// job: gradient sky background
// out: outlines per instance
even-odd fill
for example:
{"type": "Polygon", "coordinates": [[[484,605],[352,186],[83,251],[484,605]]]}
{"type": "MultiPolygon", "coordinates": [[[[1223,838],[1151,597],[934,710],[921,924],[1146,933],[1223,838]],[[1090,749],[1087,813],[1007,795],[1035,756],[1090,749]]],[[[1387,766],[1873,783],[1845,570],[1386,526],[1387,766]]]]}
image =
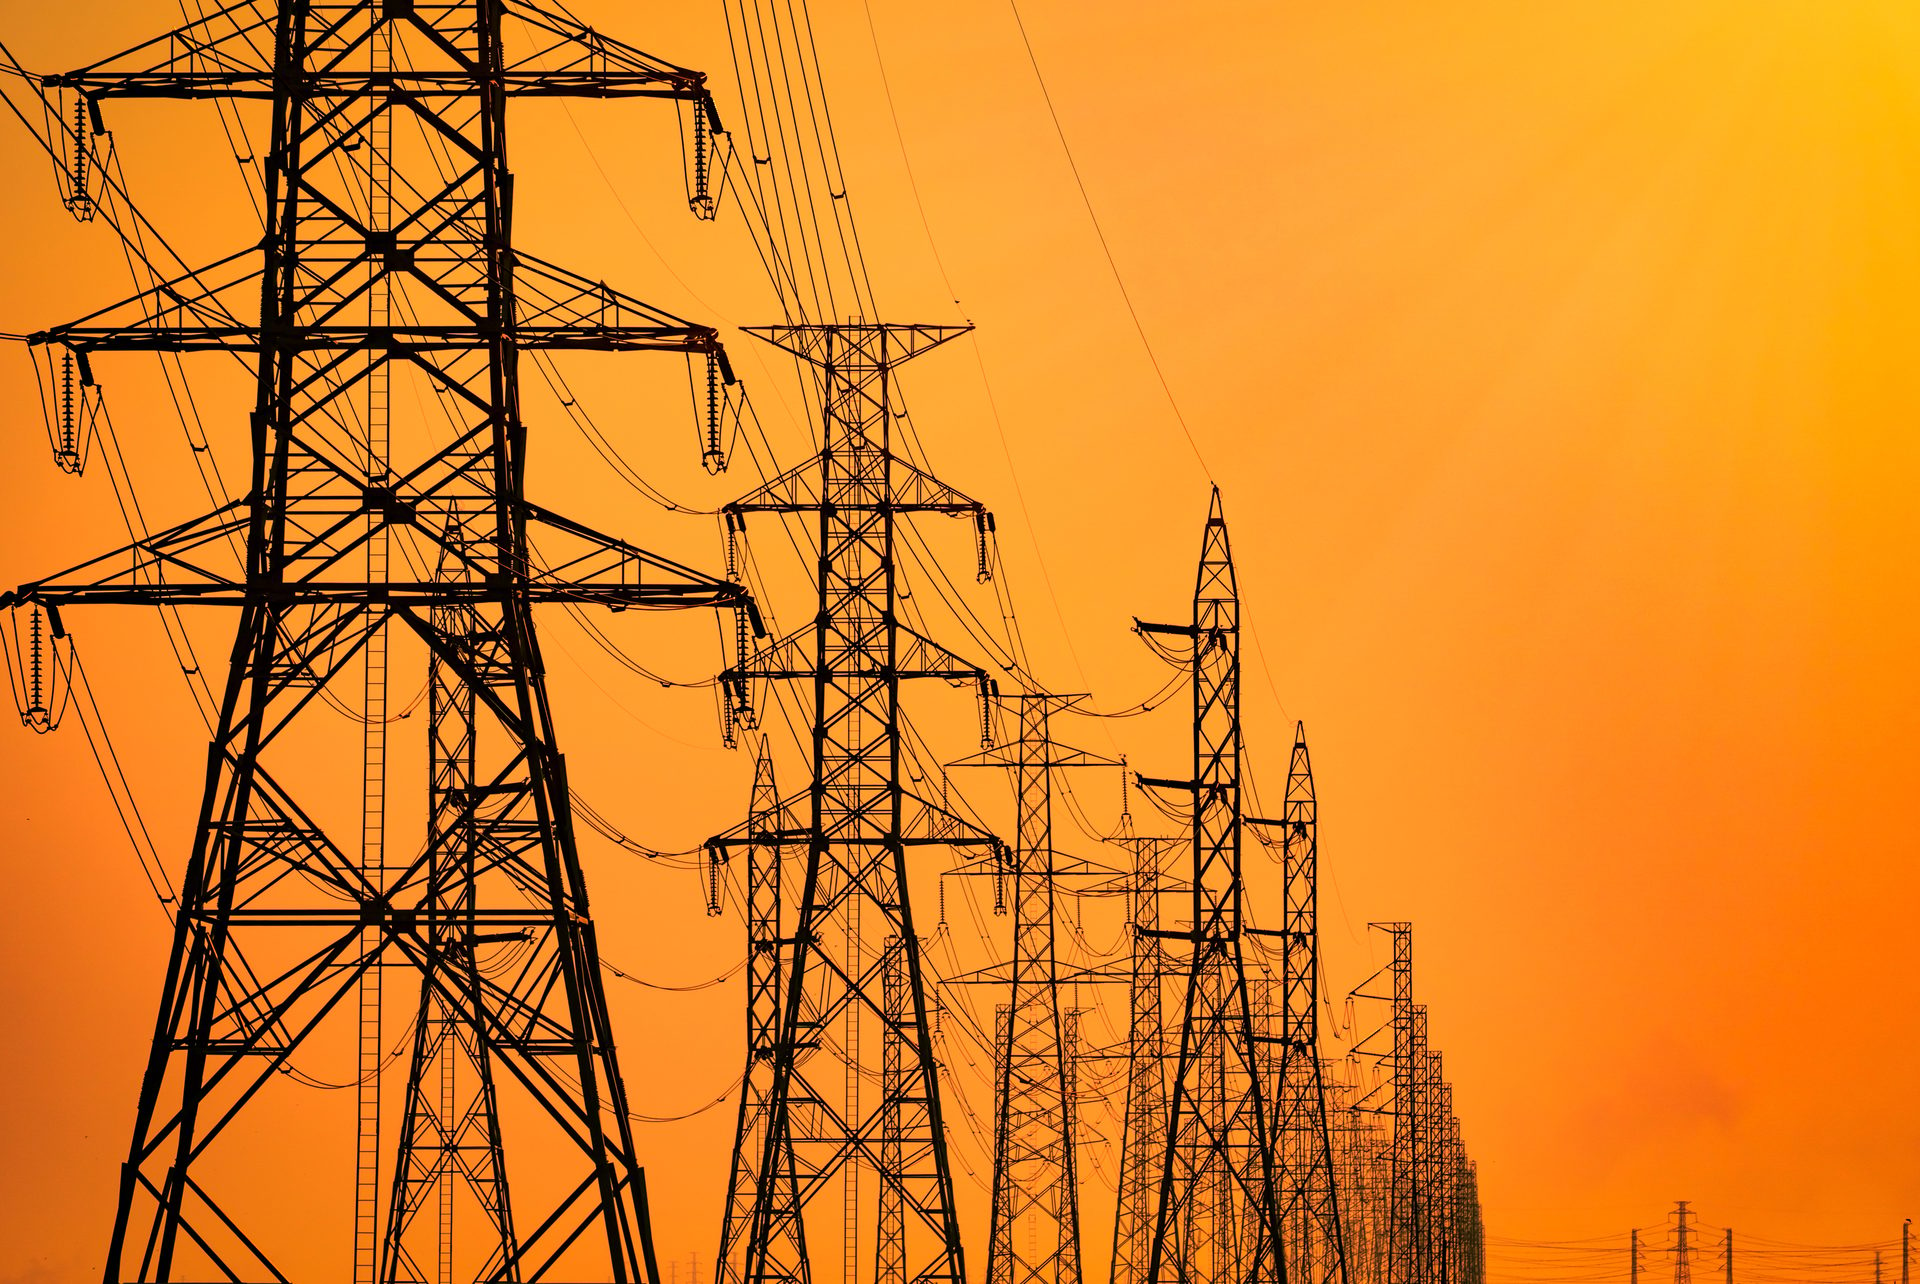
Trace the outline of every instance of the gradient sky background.
{"type": "MultiPolygon", "coordinates": [[[[1419,973],[1496,1235],[1559,1239],[1649,1224],[1684,1196],[1716,1224],[1821,1244],[1887,1239],[1920,1204],[1915,913],[1920,519],[1920,9],[1895,0],[1370,0],[1341,4],[1103,5],[1025,0],[1027,31],[1142,321],[1225,501],[1260,655],[1247,658],[1248,742],[1276,795],[1293,718],[1307,720],[1322,794],[1323,941],[1336,991],[1383,960],[1367,919],[1414,920],[1419,973]]],[[[818,4],[817,38],[876,287],[892,319],[976,322],[978,334],[915,366],[908,387],[939,471],[996,509],[1010,579],[1039,671],[1118,706],[1159,686],[1163,672],[1128,633],[1130,617],[1179,618],[1209,479],[1167,408],[1089,223],[1006,5],[818,4]],[[904,137],[939,263],[905,176],[904,137]]],[[[168,938],[73,725],[48,738],[0,734],[14,921],[0,937],[0,1135],[6,1138],[0,1279],[78,1279],[100,1261],[168,938]]],[[[642,105],[516,106],[512,147],[523,245],[688,316],[733,326],[777,319],[736,210],[711,227],[685,215],[671,115],[642,105]]],[[[582,789],[646,842],[683,848],[739,816],[751,764],[720,749],[709,705],[595,665],[577,627],[559,617],[547,633],[560,732],[582,789]]],[[[205,741],[153,620],[102,609],[68,617],[162,851],[184,851],[205,741]]],[[[2,130],[0,330],[27,331],[75,317],[128,292],[110,232],[73,225],[24,134],[2,130]]],[[[26,356],[1,355],[0,581],[16,584],[122,542],[104,474],[66,479],[46,459],[26,356]]],[[[132,188],[192,259],[209,260],[246,242],[250,212],[210,107],[124,103],[109,110],[132,188]]],[[[714,974],[738,957],[737,924],[702,917],[693,879],[588,846],[608,956],[669,981],[714,974]]],[[[615,992],[625,1073],[641,1110],[685,1110],[737,1073],[739,983],[694,997],[615,992]]],[[[531,496],[692,562],[718,567],[712,523],[637,507],[560,427],[534,435],[531,496]]],[[[710,1256],[731,1111],[643,1132],[665,1259],[710,1256]]],[[[711,507],[752,481],[704,476],[671,378],[657,405],[589,359],[579,381],[667,491],[711,507]]],[[[168,7],[117,0],[14,4],[0,33],[31,69],[75,66],[157,32],[168,7]]],[[[101,371],[156,525],[195,514],[187,455],[141,360],[101,371]]],[[[575,6],[589,22],[715,77],[723,114],[737,111],[718,7],[642,12],[605,0],[575,6]]],[[[1063,734],[1152,771],[1179,762],[1179,702],[1166,718],[1063,734]]],[[[798,458],[797,397],[744,337],[732,342],[771,434],[798,458]]],[[[711,662],[710,627],[621,622],[621,640],[693,673],[711,662]]],[[[203,655],[224,656],[230,618],[200,623],[203,655]]],[[[1106,781],[1081,790],[1105,819],[1118,802],[1106,781]]],[[[944,541],[963,579],[972,551],[959,533],[944,541]]],[[[213,379],[210,411],[239,403],[213,379]]]]}

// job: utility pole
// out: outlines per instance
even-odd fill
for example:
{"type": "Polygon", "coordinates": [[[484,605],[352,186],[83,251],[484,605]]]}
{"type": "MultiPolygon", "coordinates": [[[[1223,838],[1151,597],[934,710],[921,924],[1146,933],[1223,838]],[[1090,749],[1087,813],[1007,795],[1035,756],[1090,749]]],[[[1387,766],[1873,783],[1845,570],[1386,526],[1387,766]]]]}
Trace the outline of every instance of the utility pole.
{"type": "Polygon", "coordinates": [[[420,979],[414,1061],[391,1167],[393,1190],[377,1264],[379,1093],[355,1088],[355,1201],[343,1257],[356,1280],[422,1281],[447,1274],[447,1183],[464,1190],[487,1232],[457,1269],[509,1280],[557,1271],[574,1280],[654,1281],[642,1175],[608,1022],[590,906],[577,858],[565,768],[552,725],[531,607],[553,601],[650,608],[748,606],[745,592],[563,519],[528,500],[517,362],[538,349],[671,350],[723,362],[717,336],[514,246],[506,103],[521,95],[674,98],[712,115],[704,78],[545,10],[467,0],[420,6],[404,0],[288,0],[260,10],[228,8],[125,53],[43,82],[100,109],[120,98],[248,97],[269,103],[272,127],[260,164],[266,234],[254,249],[30,340],[91,372],[93,356],[114,351],[225,351],[250,364],[255,380],[245,498],[0,599],[0,603],[226,605],[239,616],[104,1272],[107,1281],[285,1277],[275,1261],[308,1250],[313,1213],[279,1135],[252,1109],[308,1077],[314,1046],[354,1048],[363,1082],[380,1062],[379,971],[397,968],[420,979]],[[358,737],[358,772],[315,772],[311,713],[326,699],[349,706],[354,676],[368,717],[385,719],[386,629],[414,634],[440,668],[442,724],[429,738],[461,743],[432,761],[428,840],[397,847],[387,833],[385,732],[358,737]],[[478,1064],[521,1085],[523,1127],[547,1180],[503,1215],[495,1120],[478,1064]],[[437,407],[416,433],[389,434],[389,382],[400,378],[437,407]],[[271,1170],[293,1185],[262,1206],[244,1184],[271,1170]],[[459,1083],[434,1083],[441,1066],[466,1064],[459,1083]]]}
{"type": "Polygon", "coordinates": [[[1674,1255],[1674,1265],[1673,1284],[1690,1284],[1691,1278],[1689,1208],[1689,1201],[1677,1201],[1676,1210],[1677,1228],[1674,1255]]]}
{"type": "Polygon", "coordinates": [[[1911,1248],[1911,1218],[1903,1219],[1901,1238],[1902,1250],[1901,1273],[1901,1284],[1910,1284],[1911,1248]]]}
{"type": "Polygon", "coordinates": [[[1639,1236],[1637,1228],[1633,1228],[1630,1233],[1629,1284],[1638,1284],[1640,1259],[1639,1250],[1639,1236]]]}
{"type": "Polygon", "coordinates": [[[1064,767],[1117,766],[1117,762],[1057,743],[1051,736],[1051,715],[1072,707],[1081,697],[1029,692],[997,697],[1017,710],[1019,734],[1015,744],[987,749],[952,765],[1009,767],[1015,772],[1017,832],[1013,861],[1013,947],[1009,970],[1009,1002],[1005,1052],[998,1057],[987,1284],[1081,1284],[1081,1265],[1073,1104],[1059,996],[1060,980],[1055,944],[1056,888],[1068,871],[1052,848],[1051,773],[1064,767]]]}
{"type": "Polygon", "coordinates": [[[730,543],[752,513],[811,515],[817,523],[816,608],[811,624],[738,662],[723,675],[737,721],[751,720],[750,680],[804,681],[813,696],[809,789],[791,805],[807,818],[807,864],[782,982],[780,1028],[771,1059],[760,1160],[734,1181],[752,1183],[753,1200],[730,1208],[722,1239],[730,1255],[744,1244],[739,1277],[747,1284],[802,1280],[820,1244],[838,1244],[842,1282],[854,1284],[867,1267],[858,1249],[864,1226],[875,1235],[875,1284],[963,1284],[965,1275],[928,1014],[927,986],[909,898],[908,852],[925,846],[998,848],[998,842],[903,785],[902,680],[920,678],[978,684],[983,710],[991,685],[984,671],[899,620],[894,527],[902,515],[932,512],[974,519],[983,574],[989,519],[983,507],[897,456],[892,448],[894,371],[900,364],[966,332],[966,327],[854,324],[784,325],[752,331],[818,368],[824,400],[824,444],[817,455],[726,507],[730,543]],[[830,1187],[838,1194],[836,1216],[806,1217],[830,1187]],[[897,1010],[887,1002],[885,978],[898,968],[897,1010]],[[862,1196],[862,1172],[871,1173],[875,1203],[870,1213],[862,1196]],[[778,1177],[790,1154],[795,1180],[778,1177]]]}
{"type": "MultiPolygon", "coordinates": [[[[1724,1284],[1733,1284],[1733,1232],[1729,1227],[1725,1232],[1724,1252],[1725,1256],[1724,1271],[1724,1284]]],[[[1876,1255],[1876,1284],[1878,1284],[1878,1264],[1876,1255]]]]}
{"type": "Polygon", "coordinates": [[[1193,777],[1180,781],[1140,779],[1143,785],[1189,794],[1193,810],[1193,865],[1189,932],[1161,933],[1190,943],[1178,1061],[1172,1084],[1167,1136],[1148,1271],[1149,1284],[1232,1279],[1250,1284],[1277,1284],[1284,1279],[1278,1211],[1273,1123],[1250,1018],[1244,953],[1241,860],[1239,609],[1227,528],[1216,488],[1206,522],[1190,625],[1138,624],[1140,632],[1187,639],[1190,644],[1194,710],[1193,777]],[[1234,1233],[1251,1222],[1263,1228],[1253,1245],[1234,1244],[1234,1233]]]}

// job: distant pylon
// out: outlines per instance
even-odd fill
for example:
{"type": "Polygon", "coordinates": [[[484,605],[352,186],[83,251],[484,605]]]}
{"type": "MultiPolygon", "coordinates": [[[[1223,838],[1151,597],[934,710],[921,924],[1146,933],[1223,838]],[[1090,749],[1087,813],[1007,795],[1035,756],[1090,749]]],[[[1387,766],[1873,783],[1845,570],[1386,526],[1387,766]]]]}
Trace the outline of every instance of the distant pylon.
{"type": "Polygon", "coordinates": [[[1158,1190],[1166,1145],[1167,1063],[1164,994],[1169,968],[1166,945],[1160,935],[1160,902],[1170,855],[1191,840],[1176,837],[1139,835],[1135,832],[1124,777],[1122,814],[1117,834],[1110,841],[1134,853],[1127,886],[1129,913],[1129,1002],[1127,1091],[1123,1123],[1110,1284],[1145,1284],[1148,1274],[1158,1190]]]}
{"type": "MultiPolygon", "coordinates": [[[[423,985],[416,1018],[398,1154],[380,1263],[384,1280],[412,1284],[450,1284],[455,1270],[456,1193],[469,1198],[484,1224],[471,1238],[486,1248],[476,1280],[499,1279],[517,1251],[488,1034],[459,1013],[482,1010],[485,982],[479,969],[474,894],[481,854],[473,800],[476,783],[476,695],[449,664],[436,658],[430,663],[428,701],[429,774],[428,883],[434,901],[426,921],[442,985],[458,990],[464,1002],[450,1005],[431,983],[423,985]]],[[[458,664],[475,664],[474,640],[461,608],[450,604],[435,609],[434,618],[458,664]]],[[[460,531],[450,529],[444,537],[450,551],[440,573],[450,583],[466,583],[460,531]]]]}
{"type": "Polygon", "coordinates": [[[1281,828],[1283,834],[1285,906],[1282,940],[1275,1121],[1280,1160],[1276,1177],[1288,1284],[1346,1284],[1348,1272],[1318,1036],[1320,973],[1317,922],[1317,804],[1304,725],[1297,722],[1281,828]]]}
{"type": "MultiPolygon", "coordinates": [[[[765,735],[758,740],[747,829],[713,843],[713,856],[724,863],[733,849],[744,848],[746,855],[747,980],[746,1047],[747,1061],[715,1269],[720,1284],[740,1284],[747,1247],[743,1232],[749,1224],[767,1140],[767,1108],[777,1051],[786,955],[782,941],[782,859],[786,846],[806,844],[806,831],[792,829],[790,813],[778,794],[772,756],[765,735]]],[[[783,1199],[793,1199],[795,1178],[790,1150],[782,1148],[770,1180],[783,1186],[783,1199]]],[[[804,1252],[798,1258],[800,1284],[808,1278],[804,1252]]]]}
{"type": "Polygon", "coordinates": [[[1420,1189],[1417,1178],[1419,1110],[1416,1097],[1418,1080],[1414,1030],[1412,925],[1407,922],[1371,923],[1371,927],[1388,932],[1392,942],[1390,1031],[1391,1121],[1388,1215],[1386,1231],[1387,1284],[1426,1284],[1420,1272],[1420,1189]]]}
{"type": "Polygon", "coordinates": [[[965,327],[854,324],[775,326],[754,332],[817,367],[824,399],[824,446],[815,456],[726,507],[731,539],[748,513],[811,514],[817,517],[816,608],[811,624],[736,663],[724,676],[736,720],[751,719],[750,680],[797,680],[812,684],[811,777],[807,794],[792,805],[806,817],[807,865],[789,948],[752,1204],[728,1210],[727,1244],[744,1243],[743,1284],[799,1281],[823,1243],[838,1247],[841,1279],[854,1284],[872,1261],[878,1284],[964,1284],[963,1260],[928,1014],[927,987],[910,903],[907,855],[920,846],[997,846],[997,841],[902,784],[907,747],[899,696],[905,678],[977,682],[983,701],[992,685],[983,671],[900,621],[895,558],[896,521],[905,514],[938,513],[973,517],[983,550],[989,521],[983,508],[892,451],[895,367],[965,332],[965,327]],[[811,1225],[806,1216],[831,1187],[836,1213],[811,1225]],[[886,994],[892,969],[898,969],[897,1012],[886,994]],[[859,1252],[865,1233],[875,1235],[873,1256],[859,1252]],[[790,1154],[795,1179],[779,1176],[790,1154]],[[863,1175],[875,1202],[864,1202],[863,1175]]]}
{"type": "Polygon", "coordinates": [[[1141,632],[1186,638],[1192,647],[1194,775],[1188,780],[1140,780],[1147,786],[1188,793],[1193,809],[1193,858],[1189,929],[1176,934],[1189,942],[1179,1056],[1171,1087],[1167,1134],[1148,1266],[1150,1284],[1276,1284],[1284,1280],[1272,1124],[1251,1017],[1244,955],[1241,859],[1239,610],[1227,528],[1216,488],[1206,522],[1190,625],[1138,624],[1141,632]],[[1250,1244],[1244,1239],[1249,1224],[1263,1228],[1250,1244]]]}
{"type": "Polygon", "coordinates": [[[995,1129],[987,1284],[1081,1284],[1081,1261],[1074,1120],[1055,942],[1056,892],[1064,876],[1085,870],[1085,861],[1072,868],[1052,849],[1052,772],[1065,767],[1118,766],[1117,762],[1056,743],[1051,734],[1051,714],[1071,707],[1080,697],[1030,692],[999,696],[1018,711],[1019,734],[1015,743],[986,749],[953,765],[1006,767],[1014,769],[1018,835],[1013,857],[1013,947],[1007,975],[1009,1001],[1004,1050],[997,1058],[995,1129]]]}
{"type": "Polygon", "coordinates": [[[1688,1200],[1676,1201],[1676,1235],[1674,1249],[1673,1284],[1691,1284],[1691,1263],[1690,1220],[1692,1216],[1688,1200]]]}
{"type": "Polygon", "coordinates": [[[1408,1115],[1412,1171],[1412,1188],[1413,1278],[1417,1284],[1437,1284],[1435,1242],[1436,1139],[1433,1122],[1436,1082],[1429,1043],[1428,1009],[1423,1004],[1413,1004],[1410,1016],[1409,1051],[1411,1091],[1408,1115]]]}

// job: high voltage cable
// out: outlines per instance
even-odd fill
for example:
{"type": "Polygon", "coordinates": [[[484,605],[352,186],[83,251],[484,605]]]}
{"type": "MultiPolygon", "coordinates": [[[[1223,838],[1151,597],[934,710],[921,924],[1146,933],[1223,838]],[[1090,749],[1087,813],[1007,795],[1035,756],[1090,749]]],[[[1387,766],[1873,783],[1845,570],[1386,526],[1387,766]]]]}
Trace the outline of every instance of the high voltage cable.
{"type": "Polygon", "coordinates": [[[1213,473],[1181,409],[1133,301],[1094,206],[1060,119],[1023,20],[1016,0],[1009,0],[1010,8],[1061,146],[1115,282],[1143,347],[1147,354],[1171,409],[1204,475],[1212,482],[1213,473]]]}

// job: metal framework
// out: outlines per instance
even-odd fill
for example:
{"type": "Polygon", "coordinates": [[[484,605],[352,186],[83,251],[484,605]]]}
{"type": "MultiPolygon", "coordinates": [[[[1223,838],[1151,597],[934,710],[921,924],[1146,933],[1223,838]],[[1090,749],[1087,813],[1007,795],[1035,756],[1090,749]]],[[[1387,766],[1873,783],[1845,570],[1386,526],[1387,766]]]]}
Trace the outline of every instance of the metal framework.
{"type": "Polygon", "coordinates": [[[1163,997],[1170,970],[1168,951],[1160,932],[1160,906],[1169,858],[1190,839],[1136,835],[1129,810],[1123,808],[1119,834],[1110,841],[1134,852],[1127,890],[1130,906],[1128,1073],[1110,1284],[1143,1284],[1148,1278],[1160,1180],[1167,1137],[1167,1037],[1163,997]]]}
{"type": "Polygon", "coordinates": [[[810,514],[817,520],[817,613],[812,624],[742,660],[725,674],[739,717],[751,721],[750,679],[809,682],[813,696],[811,785],[792,806],[808,816],[806,869],[786,963],[779,1031],[772,1052],[759,1159],[733,1176],[736,1191],[752,1185],[753,1199],[731,1204],[722,1236],[725,1257],[739,1254],[738,1278],[750,1284],[806,1279],[811,1248],[838,1243],[843,1278],[852,1282],[868,1269],[858,1247],[863,1233],[874,1235],[873,1276],[878,1284],[963,1283],[964,1272],[929,1024],[927,991],[908,891],[908,851],[921,846],[997,846],[995,840],[902,785],[901,681],[925,677],[990,686],[984,671],[903,624],[898,614],[894,524],[901,514],[938,513],[973,517],[984,541],[985,509],[897,456],[892,447],[892,372],[899,364],[965,332],[963,327],[853,324],[772,327],[755,332],[817,367],[824,392],[824,445],[818,454],[726,508],[732,533],[749,513],[810,514]],[[807,1214],[837,1184],[839,1225],[807,1214]],[[872,1211],[861,1196],[862,1173],[874,1178],[872,1211]],[[877,1094],[862,1078],[879,1071],[877,1094]]]}
{"type": "Polygon", "coordinates": [[[1052,714],[1072,707],[1081,697],[1029,692],[999,697],[1018,711],[1019,733],[1015,744],[988,749],[953,765],[1010,767],[1015,776],[1017,839],[1013,854],[1013,944],[1004,979],[1008,995],[1007,1018],[996,1057],[995,1122],[987,1284],[1080,1284],[1082,1274],[1072,1075],[1060,998],[1062,983],[1055,946],[1056,897],[1063,879],[1090,871],[1086,862],[1063,857],[1053,849],[1052,833],[1052,773],[1066,767],[1119,766],[1117,762],[1055,742],[1050,731],[1052,714]]]}
{"type": "Polygon", "coordinates": [[[531,607],[552,600],[630,607],[748,607],[745,593],[529,503],[517,362],[530,349],[672,350],[723,358],[715,335],[514,247],[506,104],[516,95],[672,98],[711,111],[704,79],[522,0],[239,1],[129,52],[44,82],[99,106],[121,97],[255,99],[269,108],[261,244],[31,340],[76,362],[91,385],[93,356],[111,351],[234,352],[254,368],[249,484],[244,498],[7,596],[1,604],[213,604],[238,608],[237,630],[104,1272],[106,1280],[272,1280],[345,1270],[288,1233],[315,1215],[262,1173],[287,1170],[285,1137],[251,1121],[326,1048],[378,1049],[378,975],[396,967],[420,981],[404,1114],[397,1138],[383,1252],[372,1261],[379,1094],[360,1090],[353,1262],[356,1278],[653,1281],[643,1175],[608,1026],[591,910],[576,854],[564,762],[555,743],[531,607]],[[311,709],[344,696],[356,674],[383,700],[388,626],[416,637],[433,664],[428,841],[398,857],[384,839],[385,742],[368,740],[349,796],[314,768],[311,709]],[[386,410],[402,385],[439,409],[406,458],[391,457],[386,410]],[[510,1131],[542,1154],[506,1200],[505,1137],[510,1131]],[[454,1257],[455,1193],[480,1210],[478,1235],[454,1257]],[[328,832],[342,812],[356,815],[357,842],[328,832]]]}
{"type": "MultiPolygon", "coordinates": [[[[763,736],[758,747],[747,831],[714,841],[711,856],[724,864],[733,846],[744,846],[747,852],[746,911],[748,932],[747,991],[747,1059],[716,1267],[719,1284],[739,1284],[745,1244],[734,1232],[749,1226],[766,1141],[767,1107],[782,1012],[781,994],[787,954],[781,934],[783,849],[806,844],[807,832],[792,828],[789,807],[779,797],[770,749],[763,736]]],[[[783,1184],[783,1198],[792,1199],[795,1179],[790,1149],[782,1148],[772,1179],[783,1184]]],[[[801,1280],[807,1279],[805,1255],[800,1255],[801,1280]]]]}
{"type": "Polygon", "coordinates": [[[1171,1087],[1167,1132],[1147,1274],[1150,1284],[1277,1284],[1285,1279],[1277,1193],[1275,1133],[1249,1006],[1242,905],[1238,605],[1227,528],[1216,488],[1205,525],[1191,625],[1138,624],[1141,632],[1185,637],[1192,644],[1194,776],[1186,781],[1140,779],[1144,786],[1190,793],[1193,810],[1193,864],[1190,930],[1159,935],[1189,943],[1179,1056],[1171,1087]]]}
{"type": "Polygon", "coordinates": [[[1423,1220],[1420,1204],[1421,1191],[1416,1172],[1420,1118],[1417,1100],[1418,1064],[1414,1035],[1412,925],[1403,921],[1370,925],[1389,934],[1392,945],[1391,963],[1390,1058],[1392,1127],[1389,1181],[1389,1212],[1387,1232],[1388,1284],[1413,1284],[1427,1279],[1420,1271],[1419,1228],[1423,1220]]]}
{"type": "Polygon", "coordinates": [[[1673,1284],[1691,1284],[1691,1219],[1695,1216],[1690,1209],[1690,1201],[1676,1201],[1676,1221],[1675,1244],[1670,1251],[1674,1254],[1673,1284]]]}
{"type": "Polygon", "coordinates": [[[1274,1115],[1280,1160],[1277,1181],[1288,1278],[1291,1284],[1347,1284],[1348,1268],[1329,1128],[1326,1086],[1318,1038],[1320,975],[1317,923],[1317,805],[1304,726],[1297,722],[1282,820],[1285,917],[1282,934],[1278,1044],[1274,1115]]]}
{"type": "Polygon", "coordinates": [[[1408,1151],[1411,1157],[1410,1250],[1413,1278],[1419,1284],[1438,1284],[1438,1245],[1435,1194],[1440,1181],[1435,1120],[1439,1080],[1434,1055],[1429,1046],[1428,1013],[1425,1004],[1413,1004],[1409,1016],[1410,1101],[1403,1117],[1408,1121],[1408,1151]]]}

